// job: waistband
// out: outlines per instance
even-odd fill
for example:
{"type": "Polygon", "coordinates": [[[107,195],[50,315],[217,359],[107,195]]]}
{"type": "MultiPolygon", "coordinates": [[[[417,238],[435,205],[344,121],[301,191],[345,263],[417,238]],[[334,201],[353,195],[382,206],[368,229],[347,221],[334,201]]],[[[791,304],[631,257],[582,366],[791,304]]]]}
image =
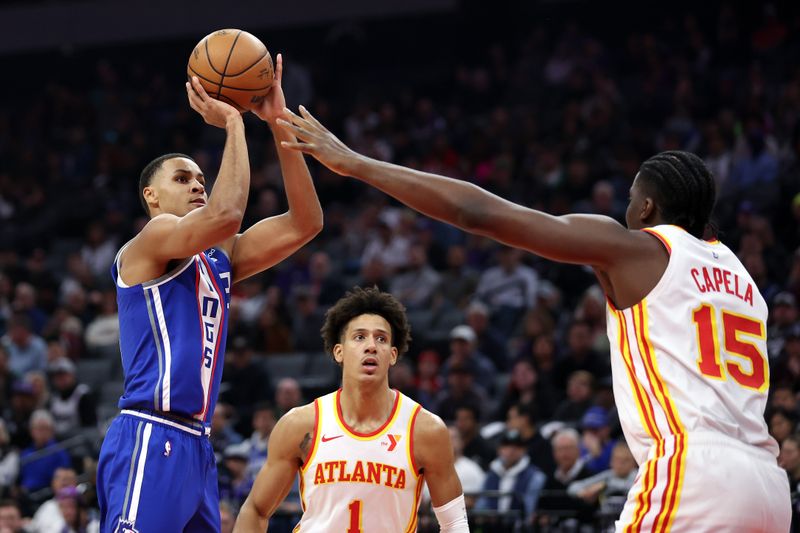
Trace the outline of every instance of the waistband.
{"type": "Polygon", "coordinates": [[[121,414],[129,415],[154,422],[160,423],[183,431],[196,436],[210,436],[210,427],[197,420],[187,418],[168,413],[143,409],[122,409],[121,414]]]}
{"type": "Polygon", "coordinates": [[[743,442],[727,435],[718,432],[698,431],[687,433],[688,441],[688,446],[708,446],[717,448],[722,446],[736,449],[750,455],[754,458],[768,461],[773,464],[776,460],[776,454],[769,448],[743,442]]]}

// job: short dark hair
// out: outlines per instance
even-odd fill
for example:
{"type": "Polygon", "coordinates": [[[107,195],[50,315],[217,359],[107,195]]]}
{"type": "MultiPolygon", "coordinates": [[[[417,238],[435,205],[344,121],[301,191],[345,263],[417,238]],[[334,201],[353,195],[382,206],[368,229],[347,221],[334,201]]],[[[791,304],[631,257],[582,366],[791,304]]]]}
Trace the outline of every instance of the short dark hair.
{"type": "Polygon", "coordinates": [[[526,418],[531,426],[536,426],[536,411],[535,407],[532,402],[520,402],[515,404],[510,407],[516,408],[518,415],[522,417],[526,418]]]}
{"type": "Polygon", "coordinates": [[[398,350],[398,354],[402,355],[407,351],[411,336],[404,306],[393,295],[381,291],[376,287],[365,288],[355,287],[326,312],[324,325],[321,330],[326,352],[332,354],[334,346],[340,342],[347,326],[352,319],[365,314],[372,314],[380,316],[388,322],[391,328],[391,344],[398,350]]]}
{"type": "Polygon", "coordinates": [[[709,223],[715,202],[716,188],[713,176],[701,158],[689,152],[681,151],[666,151],[653,156],[644,162],[640,169],[639,177],[645,181],[648,191],[652,196],[664,222],[680,226],[697,238],[702,238],[709,223]]]}
{"type": "Polygon", "coordinates": [[[194,159],[187,155],[180,153],[168,153],[156,158],[147,164],[141,172],[139,180],[139,193],[140,201],[147,215],[150,216],[150,211],[142,191],[151,184],[153,177],[165,161],[176,158],[185,158],[194,161],[194,159]]]}

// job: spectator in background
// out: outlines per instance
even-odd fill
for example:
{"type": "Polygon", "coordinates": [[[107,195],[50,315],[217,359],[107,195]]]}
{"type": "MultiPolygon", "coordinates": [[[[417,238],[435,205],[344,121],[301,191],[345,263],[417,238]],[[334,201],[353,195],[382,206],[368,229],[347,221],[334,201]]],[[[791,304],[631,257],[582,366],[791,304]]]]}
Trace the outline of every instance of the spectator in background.
{"type": "Polygon", "coordinates": [[[483,354],[477,350],[477,337],[473,329],[466,325],[460,325],[453,328],[450,332],[450,353],[441,368],[442,376],[449,382],[449,374],[452,367],[457,366],[466,367],[482,390],[481,393],[485,394],[493,390],[494,384],[495,368],[491,361],[483,354]]]}
{"type": "Polygon", "coordinates": [[[612,452],[615,443],[610,437],[610,431],[607,412],[603,407],[594,406],[587,410],[582,419],[581,424],[582,429],[581,454],[589,470],[595,474],[609,469],[612,452]]]}
{"type": "MultiPolygon", "coordinates": [[[[319,251],[312,253],[309,259],[309,285],[311,289],[316,296],[317,304],[321,307],[326,309],[331,306],[343,296],[346,290],[343,284],[339,281],[337,277],[332,275],[333,269],[329,255],[323,251],[319,251]]],[[[315,337],[319,337],[318,333],[315,337]]]]}
{"type": "Polygon", "coordinates": [[[108,277],[108,272],[116,254],[118,249],[116,239],[107,235],[105,226],[100,221],[94,221],[88,225],[83,247],[81,249],[81,257],[96,279],[104,279],[108,277]]]}
{"type": "Polygon", "coordinates": [[[221,501],[219,506],[220,514],[220,533],[233,533],[235,522],[235,515],[231,506],[226,501],[221,501]]]}
{"type": "Polygon", "coordinates": [[[488,399],[482,387],[475,387],[474,370],[463,364],[457,364],[450,367],[447,377],[447,387],[439,393],[434,402],[435,407],[433,412],[440,416],[445,422],[451,422],[456,418],[457,410],[464,406],[474,406],[480,409],[487,405],[488,399]]]}
{"type": "Polygon", "coordinates": [[[507,247],[501,247],[497,253],[498,265],[488,269],[482,274],[476,289],[475,298],[486,303],[490,307],[492,322],[502,334],[509,336],[513,333],[519,321],[527,310],[535,307],[539,283],[538,275],[535,270],[521,263],[522,252],[518,249],[507,247]]]}
{"type": "Polygon", "coordinates": [[[430,266],[425,248],[419,244],[412,244],[409,249],[408,266],[390,279],[390,292],[398,298],[408,310],[424,309],[429,307],[434,293],[440,282],[441,276],[430,266]]]}
{"type": "Polygon", "coordinates": [[[415,381],[415,386],[418,396],[418,402],[426,409],[433,410],[435,406],[435,399],[443,387],[443,381],[439,372],[440,364],[440,358],[438,353],[434,350],[424,350],[417,356],[417,371],[415,381]]]}
{"type": "Polygon", "coordinates": [[[37,334],[41,333],[48,319],[47,313],[38,305],[36,288],[32,284],[25,282],[21,282],[16,285],[12,305],[15,312],[27,315],[30,320],[31,330],[37,334]]]}
{"type": "Polygon", "coordinates": [[[218,402],[211,420],[211,431],[209,438],[216,456],[218,462],[220,461],[225,450],[232,445],[241,443],[243,439],[241,435],[234,430],[231,422],[232,416],[231,407],[226,403],[218,402]]]}
{"type": "Polygon", "coordinates": [[[260,402],[254,408],[252,418],[253,431],[248,440],[246,441],[248,445],[248,462],[247,467],[248,475],[254,480],[264,464],[266,460],[268,452],[269,439],[277,420],[274,406],[267,402],[260,402]]]}
{"type": "Polygon", "coordinates": [[[116,293],[112,289],[102,292],[100,306],[100,312],[87,326],[85,332],[85,343],[87,348],[92,352],[101,354],[106,353],[110,350],[119,350],[119,323],[117,309],[116,293]]]}
{"type": "Polygon", "coordinates": [[[46,355],[47,349],[45,341],[40,337],[33,333],[30,319],[26,314],[16,313],[8,320],[8,333],[0,341],[9,355],[9,366],[12,372],[19,377],[32,370],[44,371],[46,366],[46,355]]]}
{"type": "Polygon", "coordinates": [[[554,376],[558,387],[563,388],[567,383],[568,378],[575,372],[580,370],[589,372],[596,380],[611,374],[607,361],[608,355],[603,359],[599,353],[593,348],[593,339],[591,326],[587,321],[575,320],[569,325],[567,336],[567,350],[556,363],[554,376]]]}
{"type": "Polygon", "coordinates": [[[593,399],[594,378],[592,374],[584,370],[579,370],[571,374],[567,383],[566,394],[567,398],[558,406],[553,414],[553,419],[572,425],[578,426],[586,411],[591,407],[593,399]]]}
{"type": "MultiPolygon", "coordinates": [[[[781,467],[786,470],[789,482],[790,490],[792,494],[796,494],[800,489],[800,436],[795,434],[787,437],[781,445],[780,454],[778,460],[781,467]]],[[[793,498],[792,527],[791,531],[795,533],[800,522],[800,508],[796,498],[793,498]]]]}
{"type": "Polygon", "coordinates": [[[781,353],[770,369],[770,376],[772,380],[783,380],[793,383],[796,389],[800,381],[800,324],[795,324],[784,334],[784,341],[781,353]]]}
{"type": "Polygon", "coordinates": [[[29,428],[31,416],[36,409],[36,399],[34,393],[33,386],[29,383],[23,380],[17,380],[12,387],[11,412],[8,422],[8,429],[11,436],[12,445],[20,449],[25,448],[30,445],[31,441],[29,428]]]}
{"type": "Polygon", "coordinates": [[[567,488],[567,493],[574,498],[579,498],[598,509],[603,516],[609,517],[614,516],[618,517],[622,509],[628,493],[634,482],[637,472],[637,465],[626,443],[620,442],[614,445],[610,463],[610,468],[587,478],[570,483],[567,488]]]}
{"type": "Polygon", "coordinates": [[[0,414],[5,414],[10,405],[13,385],[15,377],[9,366],[9,355],[7,350],[4,345],[0,344],[0,414]]]}
{"type": "Polygon", "coordinates": [[[408,261],[410,242],[406,237],[396,234],[392,229],[385,216],[381,215],[376,222],[375,232],[369,237],[361,257],[361,266],[368,265],[378,258],[384,266],[388,274],[390,275],[406,266],[408,261]]]}
{"type": "Polygon", "coordinates": [[[20,465],[20,459],[18,449],[11,445],[10,436],[4,420],[0,417],[0,499],[8,497],[16,482],[19,473],[20,465]]]}
{"type": "Polygon", "coordinates": [[[798,413],[798,403],[791,383],[787,381],[781,381],[770,386],[768,409],[782,408],[794,413],[798,413]]]}
{"type": "Polygon", "coordinates": [[[462,405],[457,408],[456,412],[454,425],[458,432],[463,444],[463,455],[479,464],[482,469],[486,469],[495,456],[495,452],[491,445],[480,435],[480,407],[472,405],[462,405]]]}
{"type": "Polygon", "coordinates": [[[477,462],[463,455],[463,447],[464,445],[459,432],[454,426],[449,426],[449,431],[455,459],[454,466],[466,497],[469,501],[467,507],[471,507],[474,502],[474,494],[481,490],[486,476],[486,474],[477,462]]]}
{"type": "Polygon", "coordinates": [[[791,411],[781,408],[775,408],[769,416],[769,434],[780,444],[797,430],[798,419],[798,415],[796,411],[791,411]]]}
{"type": "Polygon", "coordinates": [[[259,402],[271,400],[274,396],[268,375],[263,366],[254,361],[253,352],[245,337],[237,336],[232,338],[228,345],[222,380],[220,388],[220,402],[230,404],[237,418],[234,424],[235,429],[239,434],[246,435],[250,433],[251,429],[250,425],[252,414],[253,405],[259,402]]]}
{"type": "Polygon", "coordinates": [[[507,388],[501,401],[495,418],[504,419],[510,407],[516,404],[525,404],[536,405],[536,409],[539,419],[548,420],[555,408],[556,399],[555,392],[551,387],[539,386],[538,375],[535,367],[530,359],[519,359],[514,363],[507,388]]]}
{"type": "Polygon", "coordinates": [[[301,284],[293,289],[294,311],[292,318],[292,329],[293,347],[295,351],[306,352],[323,352],[323,343],[319,333],[324,322],[324,310],[319,306],[312,288],[301,284]]]}
{"type": "Polygon", "coordinates": [[[291,409],[304,403],[302,392],[299,382],[295,379],[291,377],[283,377],[277,384],[275,395],[276,419],[278,419],[291,409]]]}
{"type": "Polygon", "coordinates": [[[223,453],[223,460],[219,475],[219,500],[227,503],[238,512],[239,509],[249,493],[253,483],[253,478],[248,475],[248,446],[245,442],[228,446],[223,453]]]}
{"type": "Polygon", "coordinates": [[[556,468],[554,474],[548,478],[543,488],[547,495],[542,497],[540,504],[541,513],[540,526],[556,525],[572,516],[573,518],[584,517],[592,512],[592,507],[580,500],[567,495],[567,487],[575,481],[586,479],[592,475],[580,457],[580,434],[572,428],[564,428],[555,433],[551,440],[556,468]],[[559,512],[551,516],[548,511],[559,512]]]}
{"type": "Polygon", "coordinates": [[[20,486],[29,493],[45,487],[49,486],[55,472],[60,467],[71,468],[71,461],[69,455],[57,443],[54,437],[55,431],[53,417],[46,410],[37,410],[31,415],[30,430],[32,445],[24,449],[21,454],[20,486]]]}
{"type": "Polygon", "coordinates": [[[0,533],[24,533],[23,525],[22,514],[19,504],[13,500],[2,500],[0,503],[0,533]]]}
{"type": "Polygon", "coordinates": [[[466,307],[468,301],[474,294],[479,278],[479,273],[467,265],[467,256],[465,246],[458,244],[454,244],[447,249],[446,260],[447,267],[442,274],[437,291],[438,295],[460,308],[466,307]]]}
{"type": "Polygon", "coordinates": [[[417,402],[419,396],[415,386],[415,378],[413,364],[408,360],[404,358],[398,360],[389,370],[389,384],[390,388],[397,390],[417,402]]]}
{"type": "Polygon", "coordinates": [[[509,428],[501,438],[498,450],[497,458],[492,461],[483,486],[483,490],[510,493],[499,497],[483,496],[476,502],[475,508],[482,510],[493,510],[501,512],[516,510],[522,513],[523,523],[527,524],[533,517],[536,510],[540,494],[546,482],[546,475],[530,462],[526,446],[519,432],[509,428]]]}
{"type": "Polygon", "coordinates": [[[606,328],[606,298],[600,286],[595,284],[585,290],[574,312],[574,317],[576,321],[582,321],[589,325],[591,341],[590,343],[591,349],[600,354],[609,352],[609,343],[606,328]]]}
{"type": "Polygon", "coordinates": [[[96,427],[97,421],[97,406],[95,396],[88,385],[78,382],[75,365],[68,358],[59,358],[49,364],[48,368],[53,390],[49,400],[49,411],[54,416],[56,436],[62,440],[77,433],[80,429],[96,427]]]}
{"type": "Polygon", "coordinates": [[[535,409],[535,405],[531,403],[519,403],[509,407],[506,422],[506,428],[518,431],[527,449],[532,462],[544,473],[548,476],[552,475],[555,469],[555,464],[550,443],[541,433],[537,424],[535,409]]]}
{"type": "Polygon", "coordinates": [[[50,485],[53,492],[53,497],[43,503],[37,510],[28,528],[31,533],[62,533],[67,525],[61,510],[58,496],[59,492],[66,488],[77,488],[77,475],[74,469],[66,467],[60,467],[55,470],[50,485]]]}
{"type": "Polygon", "coordinates": [[[771,323],[767,331],[767,342],[769,357],[771,361],[777,359],[783,349],[786,337],[797,323],[798,316],[796,298],[792,293],[784,291],[777,294],[772,302],[772,310],[769,316],[771,323]]]}
{"type": "Polygon", "coordinates": [[[509,361],[506,340],[500,331],[491,325],[488,307],[479,301],[474,301],[466,308],[465,315],[466,324],[473,329],[476,335],[477,341],[476,347],[479,352],[485,354],[492,362],[497,370],[503,372],[507,371],[509,367],[509,361]]]}

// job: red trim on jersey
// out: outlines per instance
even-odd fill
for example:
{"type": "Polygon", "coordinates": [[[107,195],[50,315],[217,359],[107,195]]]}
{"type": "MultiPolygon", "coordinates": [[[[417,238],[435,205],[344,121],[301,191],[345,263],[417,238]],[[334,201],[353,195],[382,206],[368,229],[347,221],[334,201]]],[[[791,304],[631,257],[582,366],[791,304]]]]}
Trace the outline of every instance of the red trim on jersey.
{"type": "Polygon", "coordinates": [[[319,411],[319,399],[315,399],[314,404],[314,428],[312,436],[312,444],[303,462],[301,469],[307,467],[309,461],[312,457],[317,445],[317,439],[319,427],[320,420],[319,411]]]}
{"type": "Polygon", "coordinates": [[[385,422],[377,429],[368,433],[362,433],[355,430],[348,425],[343,415],[340,400],[342,390],[340,387],[335,394],[335,403],[338,417],[343,427],[349,432],[358,437],[366,438],[375,436],[381,433],[393,419],[398,408],[400,396],[399,392],[395,390],[395,402],[389,415],[385,422]]]}
{"type": "MultiPolygon", "coordinates": [[[[669,528],[669,523],[673,520],[672,513],[677,509],[678,499],[678,492],[681,480],[681,465],[683,458],[685,447],[684,443],[685,435],[681,434],[676,436],[675,450],[673,456],[670,460],[676,459],[675,470],[675,477],[670,476],[672,484],[667,486],[664,492],[665,497],[669,491],[669,504],[665,507],[666,511],[660,530],[666,532],[669,528]]],[[[662,497],[662,506],[664,500],[662,497]]]]}
{"type": "MultiPolygon", "coordinates": [[[[225,323],[225,300],[223,292],[219,289],[212,270],[205,257],[204,252],[200,252],[199,256],[205,266],[209,277],[220,300],[220,329],[214,351],[214,359],[211,376],[209,382],[208,392],[202,414],[202,418],[204,421],[208,413],[208,409],[213,388],[214,376],[217,365],[217,358],[219,354],[219,348],[223,335],[223,327],[225,323]]],[[[201,370],[202,373],[202,365],[201,370]]]]}
{"type": "Polygon", "coordinates": [[[410,423],[409,440],[409,453],[411,465],[413,471],[415,475],[419,476],[419,470],[416,464],[414,456],[414,428],[417,416],[421,410],[421,406],[417,405],[414,410],[412,414],[410,423]]]}
{"type": "Polygon", "coordinates": [[[644,388],[636,374],[635,365],[630,347],[630,343],[625,315],[621,310],[618,314],[618,319],[620,330],[620,350],[632,381],[632,386],[637,397],[638,402],[643,414],[651,437],[655,439],[661,439],[662,437],[658,427],[652,403],[644,388]],[[625,358],[625,351],[626,347],[629,355],[629,362],[625,358]]]}
{"type": "Polygon", "coordinates": [[[644,228],[640,231],[643,231],[656,237],[660,241],[667,251],[671,257],[672,252],[671,247],[665,237],[661,236],[658,232],[650,228],[644,228]]]}
{"type": "MultiPolygon", "coordinates": [[[[195,300],[197,304],[198,316],[200,327],[201,342],[200,344],[201,348],[200,353],[201,357],[200,362],[200,368],[201,384],[202,382],[202,368],[204,356],[203,352],[204,340],[202,309],[202,304],[197,297],[199,293],[200,269],[196,259],[194,260],[196,273],[195,294],[195,300]]],[[[202,419],[204,416],[205,406],[204,404],[200,412],[194,413],[193,417],[202,419]]]]}
{"type": "MultiPolygon", "coordinates": [[[[664,402],[663,408],[668,416],[668,422],[673,433],[677,434],[682,432],[681,424],[676,415],[670,398],[664,387],[663,380],[656,371],[654,360],[654,355],[650,351],[650,342],[647,336],[644,320],[645,320],[643,308],[643,303],[637,304],[639,317],[639,331],[641,335],[641,343],[644,347],[646,357],[653,375],[650,379],[655,379],[664,402]]],[[[636,307],[634,307],[633,312],[637,312],[636,307]]],[[[636,336],[635,330],[633,335],[636,336]]],[[[653,385],[651,382],[651,389],[653,385]]],[[[634,326],[636,325],[634,320],[634,326]]]]}

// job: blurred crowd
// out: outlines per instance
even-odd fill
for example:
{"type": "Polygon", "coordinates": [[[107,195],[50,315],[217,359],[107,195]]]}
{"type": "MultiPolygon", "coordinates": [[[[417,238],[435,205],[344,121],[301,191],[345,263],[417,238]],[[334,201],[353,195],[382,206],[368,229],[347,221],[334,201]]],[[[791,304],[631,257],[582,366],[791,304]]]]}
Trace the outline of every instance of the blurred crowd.
{"type": "MultiPolygon", "coordinates": [[[[768,341],[772,387],[766,417],[795,494],[800,480],[800,320],[800,65],[800,11],[794,5],[764,4],[752,9],[720,3],[697,14],[674,12],[660,20],[642,18],[611,35],[560,12],[547,21],[517,18],[505,33],[491,32],[465,46],[445,46],[413,67],[337,63],[303,48],[287,53],[285,88],[291,106],[301,102],[356,151],[400,164],[473,182],[513,201],[553,213],[586,212],[623,220],[628,190],[642,160],[664,149],[690,150],[703,157],[718,179],[716,222],[722,241],[738,254],[770,306],[768,341]]],[[[325,228],[317,239],[278,266],[234,287],[221,400],[212,420],[212,440],[219,457],[223,528],[227,532],[266,455],[270,432],[282,413],[336,387],[335,379],[315,381],[274,370],[292,355],[325,360],[320,332],[326,309],[352,286],[376,285],[395,294],[408,308],[413,340],[410,352],[391,370],[390,384],[441,416],[449,425],[475,532],[532,527],[545,531],[597,531],[614,523],[637,468],[622,438],[611,389],[604,295],[587,268],[552,263],[466,234],[402,208],[374,190],[310,164],[325,212],[325,228]]],[[[181,80],[143,61],[122,60],[111,53],[61,58],[79,77],[40,78],[32,89],[0,104],[0,532],[83,532],[98,528],[94,473],[98,447],[121,390],[115,290],[108,270],[117,250],[146,222],[137,197],[136,178],[146,162],[165,152],[187,152],[211,176],[219,165],[224,133],[204,125],[186,103],[181,80]]],[[[253,177],[244,227],[286,209],[275,149],[263,124],[247,119],[253,177]]],[[[329,54],[388,47],[363,26],[344,24],[324,33],[329,54]]],[[[290,531],[300,507],[296,486],[269,531],[290,531]]],[[[478,14],[467,10],[439,39],[463,43],[465,31],[479,26],[478,14]]]]}

